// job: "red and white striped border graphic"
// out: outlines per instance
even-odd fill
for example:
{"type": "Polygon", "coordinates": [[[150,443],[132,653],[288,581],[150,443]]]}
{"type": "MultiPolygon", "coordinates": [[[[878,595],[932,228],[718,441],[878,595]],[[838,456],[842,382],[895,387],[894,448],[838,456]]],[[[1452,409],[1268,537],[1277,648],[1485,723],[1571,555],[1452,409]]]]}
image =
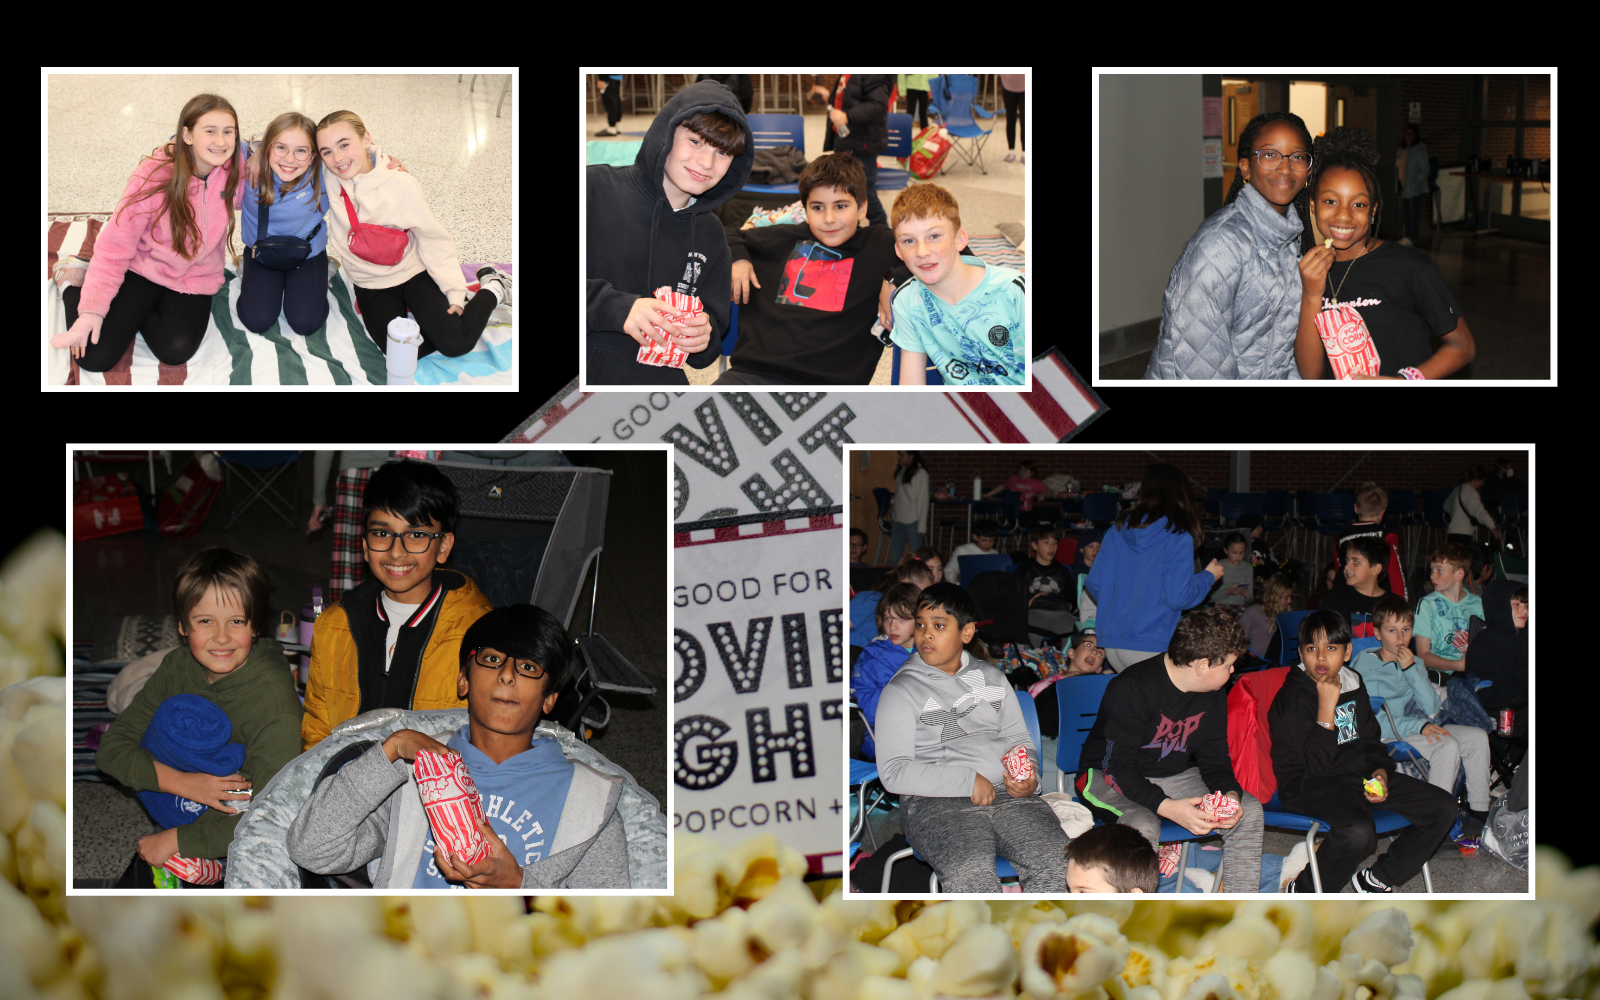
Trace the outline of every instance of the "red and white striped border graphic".
{"type": "Polygon", "coordinates": [[[1059,441],[1069,439],[1108,408],[1082,380],[1055,348],[1033,362],[1033,390],[1025,393],[989,392],[946,393],[945,398],[956,407],[985,441],[1004,443],[1059,441]]]}
{"type": "Polygon", "coordinates": [[[831,529],[844,527],[844,516],[842,513],[783,519],[674,532],[674,548],[682,547],[831,529]]]}

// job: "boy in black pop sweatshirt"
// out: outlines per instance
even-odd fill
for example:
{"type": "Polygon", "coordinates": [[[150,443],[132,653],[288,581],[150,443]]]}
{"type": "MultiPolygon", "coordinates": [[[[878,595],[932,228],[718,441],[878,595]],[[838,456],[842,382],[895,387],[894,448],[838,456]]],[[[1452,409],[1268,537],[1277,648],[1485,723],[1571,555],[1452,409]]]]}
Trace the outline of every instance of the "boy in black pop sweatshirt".
{"type": "Polygon", "coordinates": [[[587,166],[586,343],[588,384],[689,384],[683,369],[638,363],[638,348],[654,338],[653,325],[668,333],[670,345],[690,352],[685,364],[700,369],[716,361],[729,320],[731,260],[723,226],[711,210],[737,193],[748,178],[754,157],[754,141],[737,97],[721,82],[703,81],[686,87],[671,99],[653,121],[632,167],[587,166]],[[698,325],[682,326],[666,321],[653,293],[660,287],[699,298],[705,313],[698,325]]]}
{"type": "Polygon", "coordinates": [[[1109,683],[1081,754],[1076,789],[1098,819],[1128,825],[1142,833],[1153,849],[1158,847],[1163,816],[1197,835],[1220,834],[1225,842],[1223,875],[1225,891],[1251,893],[1259,890],[1263,821],[1262,805],[1240,787],[1232,768],[1227,741],[1227,700],[1224,690],[1236,658],[1248,648],[1245,635],[1230,613],[1212,607],[1194,612],[1179,620],[1166,652],[1135,664],[1109,683]],[[1240,807],[1226,815],[1208,810],[1201,799],[1212,792],[1221,792],[1240,807]]]}
{"type": "MultiPolygon", "coordinates": [[[[1457,813],[1450,793],[1396,771],[1382,739],[1361,675],[1349,668],[1352,632],[1344,617],[1325,608],[1303,618],[1298,637],[1303,664],[1290,669],[1268,712],[1273,768],[1278,784],[1278,798],[1287,810],[1318,817],[1329,825],[1329,833],[1316,850],[1324,891],[1336,891],[1349,878],[1356,892],[1389,892],[1414,877],[1449,831],[1457,813]],[[1370,868],[1357,871],[1360,862],[1377,850],[1373,808],[1391,810],[1411,822],[1370,868]]],[[[1291,892],[1314,892],[1314,884],[1309,866],[1285,890],[1291,892]]]]}

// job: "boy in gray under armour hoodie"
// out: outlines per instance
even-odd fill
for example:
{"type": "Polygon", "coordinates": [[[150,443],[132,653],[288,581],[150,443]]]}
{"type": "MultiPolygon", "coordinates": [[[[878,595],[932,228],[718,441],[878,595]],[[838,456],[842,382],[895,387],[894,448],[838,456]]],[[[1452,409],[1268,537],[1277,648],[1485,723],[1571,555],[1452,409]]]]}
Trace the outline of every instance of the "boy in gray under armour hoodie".
{"type": "Polygon", "coordinates": [[[1017,699],[1001,669],[986,660],[982,642],[974,640],[976,611],[970,598],[959,586],[940,582],[922,591],[915,614],[915,651],[884,687],[878,706],[876,731],[880,777],[886,789],[903,796],[905,837],[940,875],[942,892],[997,892],[996,856],[1006,857],[1019,874],[1025,892],[1064,890],[1066,836],[1049,805],[1038,799],[1040,762],[1017,699]],[[1023,783],[1010,779],[1001,758],[1016,746],[1025,747],[1033,772],[1023,783]]]}

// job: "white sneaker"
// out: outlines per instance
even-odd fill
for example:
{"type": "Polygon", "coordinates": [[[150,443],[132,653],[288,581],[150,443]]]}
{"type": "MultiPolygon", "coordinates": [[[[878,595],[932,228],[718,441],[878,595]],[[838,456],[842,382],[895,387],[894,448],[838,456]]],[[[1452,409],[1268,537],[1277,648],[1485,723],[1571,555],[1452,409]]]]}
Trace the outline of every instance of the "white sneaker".
{"type": "Polygon", "coordinates": [[[1288,893],[1294,891],[1293,884],[1308,863],[1309,855],[1306,844],[1302,841],[1295,844],[1284,860],[1280,875],[1280,892],[1288,893]]]}

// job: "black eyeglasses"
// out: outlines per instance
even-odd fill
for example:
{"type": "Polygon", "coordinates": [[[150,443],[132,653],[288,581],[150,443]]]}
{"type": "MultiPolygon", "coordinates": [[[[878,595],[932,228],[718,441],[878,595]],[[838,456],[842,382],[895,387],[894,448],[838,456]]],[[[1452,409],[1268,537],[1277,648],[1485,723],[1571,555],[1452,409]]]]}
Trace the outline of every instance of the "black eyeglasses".
{"type": "MultiPolygon", "coordinates": [[[[435,539],[443,538],[444,532],[433,533],[419,530],[402,532],[405,551],[415,554],[427,551],[435,539]]],[[[393,548],[393,539],[396,533],[382,529],[368,529],[365,533],[367,547],[373,551],[386,552],[393,548]]]]}
{"type": "MultiPolygon", "coordinates": [[[[479,649],[473,652],[472,657],[473,662],[482,667],[499,671],[508,658],[501,653],[479,649]]],[[[545,677],[546,671],[542,666],[530,660],[516,660],[514,664],[516,670],[520,676],[535,680],[545,677]]]]}
{"type": "MultiPolygon", "coordinates": [[[[1258,162],[1263,169],[1271,170],[1276,168],[1282,158],[1282,154],[1275,150],[1254,150],[1251,155],[1257,157],[1258,162]]],[[[1289,156],[1290,166],[1297,172],[1307,170],[1311,164],[1312,158],[1309,154],[1295,153],[1289,156]]]]}

